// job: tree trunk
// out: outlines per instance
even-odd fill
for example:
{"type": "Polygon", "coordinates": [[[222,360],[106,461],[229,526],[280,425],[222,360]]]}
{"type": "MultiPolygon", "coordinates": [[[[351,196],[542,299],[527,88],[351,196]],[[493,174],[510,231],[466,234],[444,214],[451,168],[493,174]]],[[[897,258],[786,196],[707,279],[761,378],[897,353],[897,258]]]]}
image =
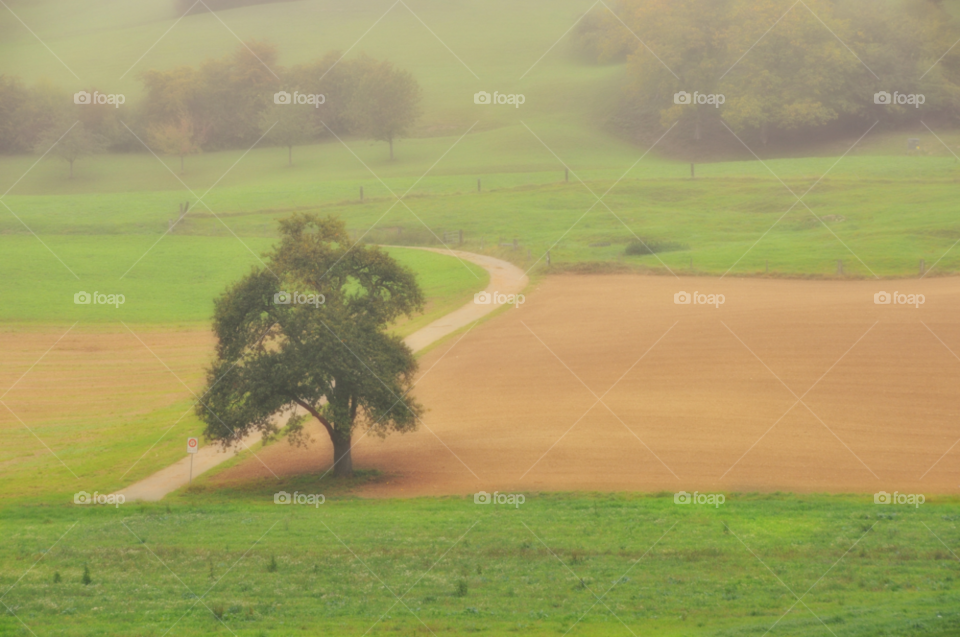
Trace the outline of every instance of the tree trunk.
{"type": "Polygon", "coordinates": [[[349,435],[345,437],[335,433],[331,438],[334,446],[334,475],[337,477],[352,477],[353,473],[351,450],[351,439],[349,435]]]}
{"type": "Polygon", "coordinates": [[[288,146],[288,166],[292,166],[292,146],[288,146]]]}
{"type": "Polygon", "coordinates": [[[392,137],[389,141],[390,155],[390,160],[394,160],[393,144],[393,140],[392,137]]]}
{"type": "Polygon", "coordinates": [[[181,169],[181,174],[185,173],[184,172],[184,156],[182,155],[180,155],[181,169]]]}
{"type": "Polygon", "coordinates": [[[70,171],[70,179],[72,179],[74,175],[73,170],[74,161],[72,159],[69,163],[70,171]]]}

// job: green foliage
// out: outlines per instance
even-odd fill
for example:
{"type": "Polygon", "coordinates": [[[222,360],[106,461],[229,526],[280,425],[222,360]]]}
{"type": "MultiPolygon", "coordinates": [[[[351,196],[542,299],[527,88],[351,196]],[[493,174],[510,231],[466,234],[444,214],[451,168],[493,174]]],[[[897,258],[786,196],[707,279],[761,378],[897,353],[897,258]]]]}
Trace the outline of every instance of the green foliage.
{"type": "Polygon", "coordinates": [[[93,580],[92,579],[88,565],[84,565],[83,571],[81,579],[81,583],[86,586],[91,584],[93,580]]]}
{"type": "Polygon", "coordinates": [[[59,571],[55,571],[53,578],[53,583],[55,584],[62,583],[62,577],[59,571]]]}
{"type": "MultiPolygon", "coordinates": [[[[281,239],[262,268],[257,268],[230,288],[215,302],[214,331],[218,340],[216,362],[208,369],[206,399],[197,405],[197,415],[207,423],[206,434],[210,440],[237,441],[253,429],[272,436],[279,430],[274,415],[299,406],[323,424],[334,445],[335,475],[351,476],[350,443],[356,425],[379,435],[413,429],[423,407],[407,396],[417,367],[413,354],[398,336],[388,333],[387,327],[400,316],[411,316],[423,308],[423,296],[412,272],[375,247],[354,246],[341,220],[299,213],[280,222],[281,239]]],[[[294,431],[293,442],[302,442],[294,431]]]]}

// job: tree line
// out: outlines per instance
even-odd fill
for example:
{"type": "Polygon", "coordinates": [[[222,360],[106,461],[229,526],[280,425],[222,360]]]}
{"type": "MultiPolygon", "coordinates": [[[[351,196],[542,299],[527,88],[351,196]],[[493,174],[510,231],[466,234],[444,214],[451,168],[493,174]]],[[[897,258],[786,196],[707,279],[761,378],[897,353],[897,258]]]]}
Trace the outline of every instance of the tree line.
{"type": "MultiPolygon", "coordinates": [[[[331,136],[356,135],[387,143],[392,160],[394,141],[408,134],[421,114],[421,88],[411,73],[388,62],[363,55],[346,61],[335,51],[314,62],[286,68],[277,64],[277,50],[271,43],[247,42],[225,57],[206,60],[198,65],[146,71],[140,75],[144,95],[134,104],[127,100],[121,108],[112,103],[77,104],[71,94],[44,81],[29,87],[16,77],[0,75],[0,153],[52,152],[72,165],[79,156],[100,152],[145,152],[143,144],[158,153],[180,156],[182,169],[184,156],[206,151],[246,148],[258,143],[286,146],[292,163],[292,147],[331,136]]],[[[103,93],[99,87],[87,87],[87,94],[103,93]]]]}
{"type": "Polygon", "coordinates": [[[623,101],[617,119],[626,129],[662,130],[676,123],[684,139],[697,142],[709,131],[725,135],[730,144],[739,144],[723,127],[724,122],[745,139],[765,144],[772,140],[782,142],[828,133],[855,122],[899,124],[919,120],[921,116],[945,119],[956,125],[960,112],[960,48],[951,48],[960,36],[957,24],[938,0],[899,0],[891,3],[872,0],[807,0],[792,7],[773,0],[621,0],[612,12],[591,12],[578,24],[578,44],[589,57],[600,63],[625,62],[627,69],[623,101]],[[924,104],[919,110],[914,104],[878,104],[874,94],[897,91],[901,94],[923,94],[924,104]],[[703,95],[723,95],[723,103],[676,103],[676,93],[696,91],[703,95]]]}

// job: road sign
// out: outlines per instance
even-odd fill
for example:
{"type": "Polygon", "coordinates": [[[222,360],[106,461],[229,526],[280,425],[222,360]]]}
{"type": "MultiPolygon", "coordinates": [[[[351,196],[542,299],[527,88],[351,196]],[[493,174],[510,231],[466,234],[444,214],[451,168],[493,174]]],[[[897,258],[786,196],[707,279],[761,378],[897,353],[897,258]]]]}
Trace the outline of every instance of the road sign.
{"type": "Polygon", "coordinates": [[[194,454],[198,452],[198,438],[194,437],[190,437],[187,441],[187,453],[194,454]]]}

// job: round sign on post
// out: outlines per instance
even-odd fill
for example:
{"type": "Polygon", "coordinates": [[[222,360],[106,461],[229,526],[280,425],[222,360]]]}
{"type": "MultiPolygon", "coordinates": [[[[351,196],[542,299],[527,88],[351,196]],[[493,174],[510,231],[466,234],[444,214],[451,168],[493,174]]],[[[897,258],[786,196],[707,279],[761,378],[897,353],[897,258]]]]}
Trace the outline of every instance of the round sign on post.
{"type": "Polygon", "coordinates": [[[189,437],[187,443],[187,452],[193,454],[198,453],[198,438],[194,437],[189,437]]]}

